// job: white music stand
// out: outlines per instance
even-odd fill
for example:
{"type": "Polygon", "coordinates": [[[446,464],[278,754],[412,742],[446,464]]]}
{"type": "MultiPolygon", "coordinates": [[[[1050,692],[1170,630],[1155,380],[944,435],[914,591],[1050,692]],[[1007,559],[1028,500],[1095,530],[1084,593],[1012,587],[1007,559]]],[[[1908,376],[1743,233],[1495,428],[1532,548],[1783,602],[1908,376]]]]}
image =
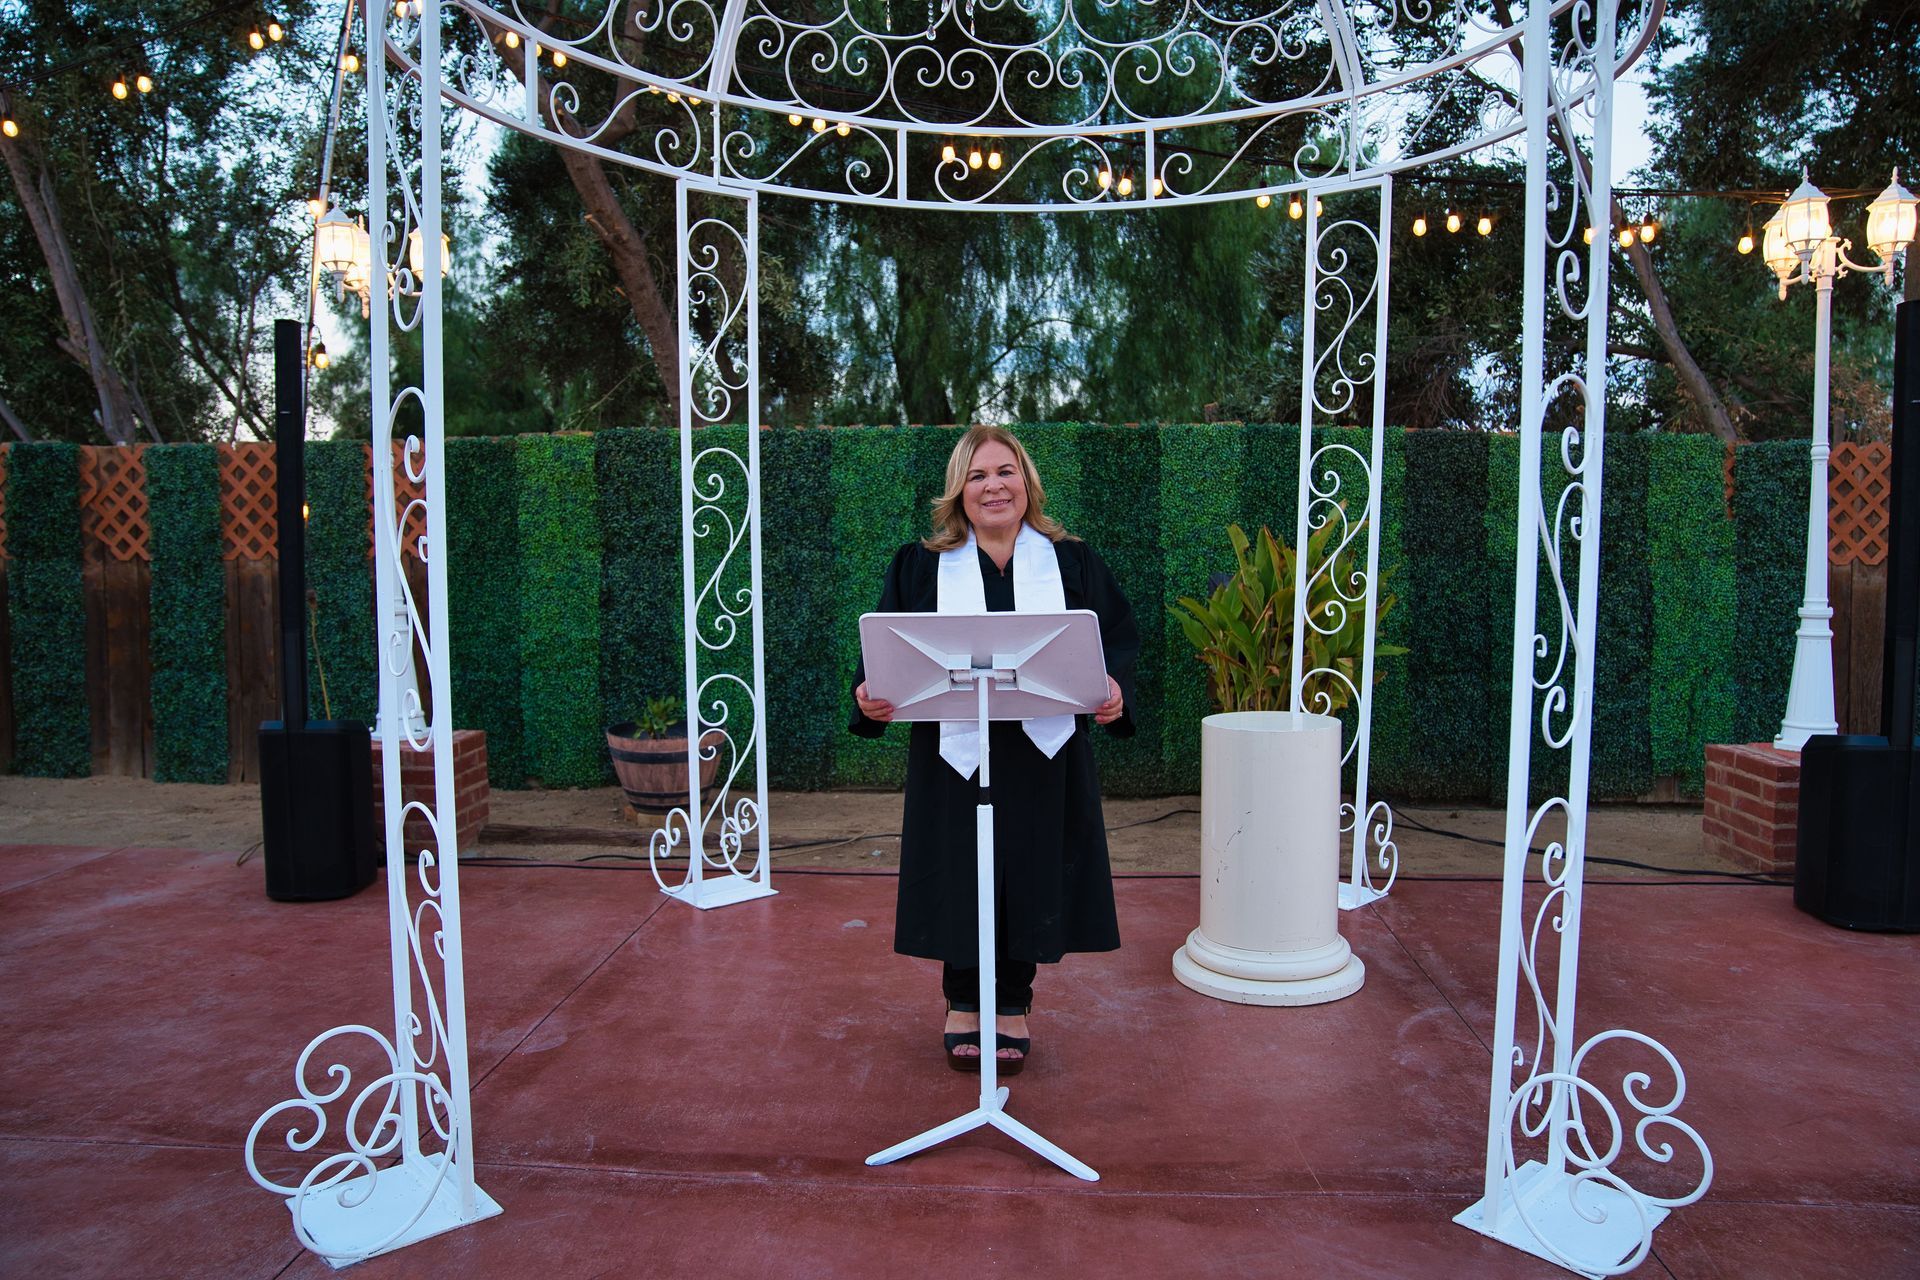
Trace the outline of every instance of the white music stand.
{"type": "Polygon", "coordinates": [[[895,721],[976,719],[980,736],[979,803],[976,810],[979,996],[981,1015],[980,1092],[975,1109],[866,1158],[869,1166],[883,1165],[984,1125],[993,1126],[1080,1179],[1097,1182],[1097,1172],[1006,1112],[1009,1089],[998,1084],[996,984],[997,980],[993,812],[989,765],[989,722],[1095,711],[1109,697],[1097,615],[1087,610],[1054,613],[992,613],[973,615],[916,613],[866,614],[859,620],[868,694],[893,703],[895,721]]]}

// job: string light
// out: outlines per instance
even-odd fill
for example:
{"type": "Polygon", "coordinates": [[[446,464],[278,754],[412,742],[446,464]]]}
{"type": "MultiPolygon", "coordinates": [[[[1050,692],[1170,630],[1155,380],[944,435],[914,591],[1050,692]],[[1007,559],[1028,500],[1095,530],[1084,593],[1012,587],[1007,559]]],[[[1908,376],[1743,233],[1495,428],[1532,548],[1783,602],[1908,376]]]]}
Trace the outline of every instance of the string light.
{"type": "Polygon", "coordinates": [[[518,33],[514,31],[508,31],[505,36],[504,42],[508,48],[513,49],[519,48],[521,43],[521,39],[518,33]]]}
{"type": "MultiPolygon", "coordinates": [[[[360,62],[356,53],[348,52],[342,57],[342,68],[349,74],[357,73],[360,69],[360,62]]],[[[517,41],[517,36],[511,38],[517,41]]]]}
{"type": "Polygon", "coordinates": [[[267,28],[267,36],[270,41],[277,43],[283,39],[285,33],[281,24],[276,21],[270,21],[267,28]]]}
{"type": "Polygon", "coordinates": [[[1650,243],[1654,240],[1657,233],[1657,223],[1650,218],[1642,223],[1638,230],[1640,240],[1644,243],[1650,243]]]}
{"type": "Polygon", "coordinates": [[[842,121],[835,126],[836,135],[843,138],[849,136],[850,132],[850,123],[842,121]]]}
{"type": "MultiPolygon", "coordinates": [[[[545,51],[543,45],[536,41],[533,45],[532,50],[532,54],[535,60],[541,58],[545,51]]],[[[403,7],[407,0],[402,0],[403,7]]]]}
{"type": "Polygon", "coordinates": [[[264,49],[265,39],[256,27],[248,33],[247,42],[250,48],[255,51],[264,49]]]}
{"type": "MultiPolygon", "coordinates": [[[[811,123],[811,129],[816,135],[824,132],[827,126],[827,122],[823,118],[815,117],[811,123]]],[[[676,100],[676,95],[669,94],[670,101],[676,100]]]]}
{"type": "Polygon", "coordinates": [[[1737,251],[1744,256],[1752,253],[1755,247],[1754,235],[1749,231],[1741,236],[1737,246],[1737,251]]]}
{"type": "Polygon", "coordinates": [[[314,344],[310,357],[310,364],[317,369],[324,369],[329,366],[330,360],[324,341],[319,341],[314,344]]]}
{"type": "Polygon", "coordinates": [[[1457,212],[1449,211],[1445,221],[1446,230],[1450,233],[1458,233],[1462,225],[1462,218],[1457,212]]]}
{"type": "Polygon", "coordinates": [[[1621,247],[1626,248],[1634,244],[1635,234],[1633,227],[1622,227],[1618,234],[1618,240],[1621,247]]]}
{"type": "Polygon", "coordinates": [[[9,116],[0,118],[0,133],[9,138],[15,138],[19,136],[19,125],[9,116]]]}
{"type": "Polygon", "coordinates": [[[987,156],[987,166],[990,170],[997,171],[1003,166],[1004,157],[997,140],[989,145],[987,156]]]}
{"type": "Polygon", "coordinates": [[[1255,197],[1255,202],[1257,207],[1263,209],[1270,207],[1272,200],[1271,196],[1263,193],[1255,197]]]}
{"type": "Polygon", "coordinates": [[[1296,220],[1300,219],[1304,213],[1304,206],[1299,197],[1295,196],[1290,199],[1288,208],[1289,218],[1296,220]]]}
{"type": "Polygon", "coordinates": [[[1163,179],[1157,176],[1151,180],[1150,187],[1150,192],[1152,197],[1157,198],[1162,195],[1164,188],[1163,179]]]}
{"type": "Polygon", "coordinates": [[[1424,237],[1428,230],[1428,222],[1423,214],[1416,217],[1412,224],[1412,234],[1417,237],[1424,237]]]}
{"type": "Polygon", "coordinates": [[[552,65],[557,69],[564,68],[568,62],[568,57],[564,51],[556,49],[552,55],[552,65]]]}
{"type": "Polygon", "coordinates": [[[155,85],[152,79],[148,74],[142,73],[136,77],[135,88],[143,95],[150,93],[155,85]]]}
{"type": "Polygon", "coordinates": [[[1110,168],[1103,168],[1098,175],[1098,184],[1104,191],[1112,186],[1114,179],[1112,172],[1110,168]]]}
{"type": "Polygon", "coordinates": [[[1493,226],[1492,217],[1483,214],[1478,220],[1476,226],[1477,233],[1483,237],[1490,236],[1493,226]]]}
{"type": "Polygon", "coordinates": [[[129,93],[129,88],[124,76],[116,76],[111,86],[111,92],[113,97],[118,100],[125,100],[129,93]]]}
{"type": "MultiPolygon", "coordinates": [[[[956,157],[956,150],[952,141],[948,140],[942,145],[941,158],[942,163],[952,163],[956,157]]],[[[798,117],[791,117],[797,123],[798,117]]]]}
{"type": "Polygon", "coordinates": [[[1316,217],[1322,216],[1324,210],[1323,202],[1318,198],[1316,198],[1314,209],[1316,217]]]}
{"type": "Polygon", "coordinates": [[[967,158],[967,162],[970,169],[979,170],[984,163],[984,156],[977,144],[971,146],[967,158]]]}
{"type": "Polygon", "coordinates": [[[317,221],[325,211],[325,205],[317,196],[309,199],[305,202],[312,217],[317,221]]]}
{"type": "Polygon", "coordinates": [[[790,126],[797,127],[801,126],[803,122],[803,117],[796,113],[791,113],[787,116],[787,120],[790,126]]]}
{"type": "Polygon", "coordinates": [[[1133,190],[1134,182],[1131,171],[1123,171],[1117,186],[1118,194],[1123,197],[1130,196],[1133,190]]]}

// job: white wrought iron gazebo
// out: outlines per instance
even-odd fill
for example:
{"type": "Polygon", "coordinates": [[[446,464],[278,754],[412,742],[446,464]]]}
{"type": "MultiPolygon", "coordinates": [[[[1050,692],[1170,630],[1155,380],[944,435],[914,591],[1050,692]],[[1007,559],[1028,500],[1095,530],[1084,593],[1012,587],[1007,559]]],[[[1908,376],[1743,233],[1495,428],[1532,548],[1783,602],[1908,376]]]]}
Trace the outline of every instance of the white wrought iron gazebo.
{"type": "MultiPolygon", "coordinates": [[[[1350,909],[1386,894],[1397,871],[1391,808],[1368,791],[1393,185],[1397,173],[1503,144],[1525,158],[1520,455],[1505,861],[1483,1199],[1456,1220],[1572,1270],[1617,1275],[1640,1264],[1665,1213],[1704,1195],[1713,1171],[1707,1145],[1680,1116],[1685,1074],[1665,1046],[1632,1030],[1574,1036],[1590,754],[1611,237],[1610,157],[1615,81],[1652,40],[1663,0],[1543,0],[1515,18],[1506,0],[591,0],[598,16],[471,0],[402,0],[366,12],[368,128],[373,459],[394,1034],[355,1024],[323,1032],[299,1056],[295,1096],[263,1113],[247,1138],[254,1179],[287,1199],[301,1244],[342,1265],[500,1212],[474,1181],[457,856],[446,856],[455,829],[442,421],[442,137],[448,105],[600,160],[672,179],[675,202],[685,696],[691,719],[687,801],[655,836],[649,853],[663,892],[703,910],[770,894],[757,431],[747,430],[744,455],[702,442],[702,425],[759,421],[758,202],[766,195],[955,213],[1010,211],[1112,215],[1227,199],[1297,205],[1304,241],[1296,547],[1330,521],[1340,526],[1326,559],[1297,558],[1295,636],[1342,627],[1347,609],[1363,609],[1368,634],[1346,754],[1354,789],[1341,814],[1351,871],[1339,892],[1350,909]],[[428,608],[420,610],[404,576],[391,470],[396,419],[411,399],[424,426],[401,441],[403,465],[424,490],[428,608]],[[1629,1132],[1641,1157],[1665,1165],[1683,1148],[1702,1166],[1692,1189],[1665,1196],[1636,1189],[1613,1169],[1629,1132]],[[345,1150],[316,1160],[294,1184],[261,1171],[256,1143],[281,1129],[294,1152],[314,1151],[337,1103],[345,1150]],[[1624,1107],[1585,1073],[1600,1045],[1630,1048],[1649,1059],[1619,1081],[1624,1107]],[[435,801],[401,804],[400,750],[433,750],[435,801]],[[1566,793],[1533,803],[1530,768],[1535,747],[1566,758],[1566,793]],[[346,1036],[377,1047],[386,1071],[357,1086],[333,1042],[346,1036]],[[389,386],[395,328],[419,331],[419,365],[389,386]],[[1307,579],[1335,570],[1336,616],[1306,615],[1307,579]],[[403,821],[417,811],[442,842],[407,865],[403,821]],[[1370,451],[1315,433],[1337,421],[1371,423],[1370,451]],[[408,671],[416,642],[429,667],[432,707],[420,708],[408,671]],[[1545,339],[1549,323],[1585,331],[1555,368],[1545,339]],[[1537,840],[1546,840],[1531,898],[1525,874],[1537,840]]],[[[1294,644],[1293,689],[1341,673],[1304,671],[1294,644]]]]}

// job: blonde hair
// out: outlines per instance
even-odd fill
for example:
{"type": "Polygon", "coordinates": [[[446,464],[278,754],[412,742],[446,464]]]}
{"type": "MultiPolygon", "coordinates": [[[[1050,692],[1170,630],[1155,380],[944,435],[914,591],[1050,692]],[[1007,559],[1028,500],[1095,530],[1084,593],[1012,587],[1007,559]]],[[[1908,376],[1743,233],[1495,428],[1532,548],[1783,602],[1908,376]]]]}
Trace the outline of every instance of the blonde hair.
{"type": "Polygon", "coordinates": [[[1028,503],[1024,521],[1054,542],[1072,537],[1059,522],[1045,515],[1046,493],[1029,455],[1019,440],[1005,427],[978,425],[969,428],[957,443],[947,462],[943,494],[931,503],[934,532],[921,543],[929,551],[940,552],[964,546],[971,530],[964,511],[963,498],[968,474],[978,449],[989,443],[1002,443],[1013,452],[1022,478],[1028,503]]]}

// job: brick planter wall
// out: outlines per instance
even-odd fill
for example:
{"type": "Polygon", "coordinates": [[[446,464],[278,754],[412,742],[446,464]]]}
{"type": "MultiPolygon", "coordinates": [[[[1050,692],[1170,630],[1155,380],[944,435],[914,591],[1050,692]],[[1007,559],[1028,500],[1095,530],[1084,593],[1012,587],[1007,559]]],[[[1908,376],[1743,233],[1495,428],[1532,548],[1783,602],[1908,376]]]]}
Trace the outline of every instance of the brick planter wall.
{"type": "MultiPolygon", "coordinates": [[[[486,734],[479,729],[455,730],[452,739],[457,830],[456,841],[458,850],[470,850],[489,818],[490,795],[486,734]]],[[[431,806],[434,798],[434,754],[432,750],[416,751],[401,745],[401,775],[403,803],[418,800],[431,806]]],[[[372,741],[374,809],[377,840],[384,840],[385,827],[381,740],[377,736],[372,741]]],[[[409,854],[433,845],[430,826],[417,814],[409,814],[404,835],[409,854]]]]}
{"type": "Polygon", "coordinates": [[[1703,837],[1707,848],[1749,869],[1766,873],[1792,873],[1795,862],[1799,800],[1800,754],[1776,749],[1769,743],[1707,745],[1703,837]]]}

